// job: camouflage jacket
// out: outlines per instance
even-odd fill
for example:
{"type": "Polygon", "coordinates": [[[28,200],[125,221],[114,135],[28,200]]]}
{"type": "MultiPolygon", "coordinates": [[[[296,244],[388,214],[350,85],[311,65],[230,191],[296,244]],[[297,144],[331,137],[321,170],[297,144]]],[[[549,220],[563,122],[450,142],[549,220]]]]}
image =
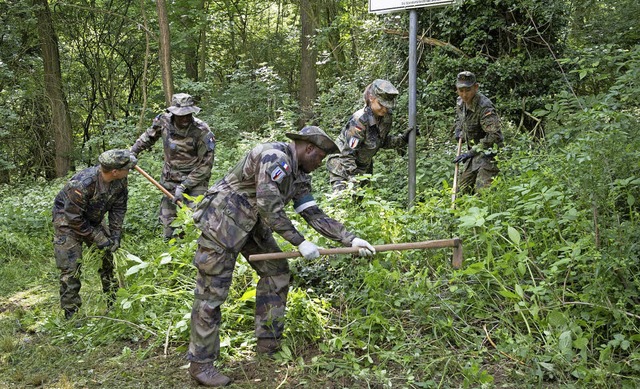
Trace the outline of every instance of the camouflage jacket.
{"type": "Polygon", "coordinates": [[[307,223],[325,237],[349,245],[356,235],[347,231],[341,223],[327,216],[317,205],[311,193],[311,177],[299,169],[296,154],[292,144],[279,142],[261,144],[252,149],[230,172],[207,191],[205,198],[198,206],[194,214],[194,220],[205,236],[216,241],[228,250],[239,251],[243,243],[258,221],[261,222],[297,247],[305,238],[294,226],[285,211],[285,205],[292,201],[295,211],[302,216],[307,223]]]}
{"type": "Polygon", "coordinates": [[[346,178],[365,173],[372,173],[373,163],[373,158],[380,148],[401,148],[406,146],[406,142],[399,136],[391,136],[390,132],[392,124],[392,115],[388,114],[378,119],[372,112],[371,108],[367,106],[354,113],[337,138],[336,143],[340,149],[340,153],[329,156],[327,163],[327,169],[334,174],[346,178]]]}
{"type": "Polygon", "coordinates": [[[85,169],[73,176],[56,196],[53,208],[53,223],[56,230],[63,233],[71,232],[88,242],[92,242],[94,235],[100,231],[100,226],[105,214],[109,212],[109,229],[111,236],[120,235],[124,218],[127,208],[128,191],[127,187],[128,183],[127,178],[113,181],[107,184],[101,178],[99,166],[95,166],[85,169]]]}
{"type": "Polygon", "coordinates": [[[206,123],[196,118],[186,130],[180,130],[172,124],[171,113],[165,113],[157,116],[150,127],[139,137],[130,150],[136,154],[148,149],[161,137],[163,138],[164,160],[162,182],[180,183],[189,189],[199,185],[208,185],[214,160],[215,140],[214,136],[206,123]]]}
{"type": "Polygon", "coordinates": [[[455,129],[456,135],[461,134],[469,149],[477,145],[480,150],[486,150],[493,149],[494,151],[503,144],[503,137],[500,127],[500,119],[491,101],[485,96],[478,92],[472,101],[471,105],[467,107],[460,97],[458,97],[456,107],[456,116],[455,129]]]}

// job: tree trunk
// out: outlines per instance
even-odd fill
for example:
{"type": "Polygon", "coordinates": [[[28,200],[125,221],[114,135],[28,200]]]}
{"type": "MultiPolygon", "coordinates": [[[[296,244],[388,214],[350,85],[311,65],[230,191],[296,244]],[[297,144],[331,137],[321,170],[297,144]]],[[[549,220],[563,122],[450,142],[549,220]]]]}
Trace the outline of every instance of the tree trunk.
{"type": "Polygon", "coordinates": [[[61,177],[66,175],[71,165],[71,154],[73,147],[71,121],[62,87],[62,79],[57,36],[55,32],[49,6],[47,0],[33,0],[34,8],[38,22],[38,32],[41,46],[44,70],[44,78],[45,92],[50,105],[51,113],[51,122],[54,132],[55,158],[55,176],[61,177]]]}
{"type": "Polygon", "coordinates": [[[184,59],[185,63],[185,73],[187,77],[192,81],[197,82],[198,80],[198,54],[197,47],[196,46],[190,47],[185,51],[184,59]]]}
{"type": "MultiPolygon", "coordinates": [[[[330,48],[330,52],[333,54],[335,66],[341,75],[342,73],[342,67],[347,61],[341,42],[341,38],[340,29],[336,28],[331,28],[328,37],[328,44],[330,48]]],[[[322,3],[326,6],[324,8],[326,20],[326,26],[330,26],[333,24],[338,24],[338,19],[345,11],[340,8],[340,2],[329,1],[322,3]]]]}
{"type": "Polygon", "coordinates": [[[157,6],[159,29],[159,57],[163,83],[163,88],[166,106],[170,106],[173,93],[173,80],[171,66],[171,50],[170,46],[171,42],[166,0],[157,0],[157,6]]]}
{"type": "MultiPolygon", "coordinates": [[[[202,21],[200,17],[192,17],[192,12],[185,17],[181,18],[184,30],[183,32],[189,37],[185,42],[184,57],[185,71],[186,77],[195,82],[196,82],[201,78],[203,73],[199,73],[200,67],[201,56],[199,55],[203,48],[201,41],[206,37],[206,32],[207,24],[202,21]]],[[[206,15],[207,11],[206,8],[207,6],[205,0],[199,0],[197,4],[197,15],[206,15]]]]}
{"type": "Polygon", "coordinates": [[[198,76],[200,80],[204,80],[205,76],[205,72],[207,56],[207,25],[203,25],[200,31],[199,47],[198,56],[199,54],[198,63],[198,76]]]}
{"type": "Polygon", "coordinates": [[[298,123],[299,127],[304,126],[313,116],[313,104],[317,95],[317,70],[315,66],[317,55],[312,39],[315,34],[315,28],[316,24],[315,11],[311,0],[301,0],[300,4],[301,30],[301,57],[300,90],[299,100],[300,108],[300,117],[298,123]]]}
{"type": "Polygon", "coordinates": [[[137,127],[140,132],[145,128],[145,114],[147,106],[147,90],[148,84],[147,80],[148,66],[148,60],[150,56],[150,43],[148,26],[148,22],[146,14],[145,4],[145,0],[140,0],[140,7],[143,23],[145,34],[145,53],[142,77],[141,85],[142,105],[139,118],[137,127]]]}

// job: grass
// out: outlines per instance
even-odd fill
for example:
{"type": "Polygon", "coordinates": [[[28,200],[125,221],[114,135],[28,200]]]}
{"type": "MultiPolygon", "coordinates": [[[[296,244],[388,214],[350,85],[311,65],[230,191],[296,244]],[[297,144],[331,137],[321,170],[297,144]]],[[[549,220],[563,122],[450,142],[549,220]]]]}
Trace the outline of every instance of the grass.
{"type": "MultiPolygon", "coordinates": [[[[117,318],[115,312],[107,312],[97,272],[97,261],[88,261],[83,268],[81,296],[84,304],[73,320],[66,321],[59,306],[58,289],[58,275],[51,250],[25,266],[25,260],[16,257],[0,263],[0,278],[7,281],[2,283],[0,301],[0,388],[194,388],[199,387],[187,372],[188,362],[185,358],[187,344],[183,341],[167,341],[165,334],[150,335],[141,325],[117,318]],[[111,332],[112,336],[106,336],[100,332],[111,332]]],[[[255,345],[246,345],[232,360],[227,357],[222,371],[235,379],[230,388],[345,387],[359,387],[351,378],[328,378],[322,369],[315,369],[312,360],[317,353],[314,349],[299,350],[300,354],[294,363],[281,358],[269,359],[257,357],[253,351],[255,345]]]]}
{"type": "MultiPolygon", "coordinates": [[[[27,289],[8,291],[5,283],[4,294],[0,299],[0,388],[27,388],[31,387],[54,388],[182,388],[197,387],[187,373],[188,362],[184,357],[185,344],[172,344],[166,348],[154,345],[155,339],[145,339],[141,336],[137,339],[119,340],[96,344],[92,328],[103,328],[99,324],[112,323],[134,326],[134,323],[122,323],[104,313],[104,304],[100,297],[97,273],[85,272],[81,293],[84,303],[82,309],[73,320],[64,321],[57,297],[57,278],[48,267],[54,264],[40,262],[37,267],[24,265],[15,261],[2,263],[0,275],[3,279],[32,280],[35,273],[48,275],[27,289]]],[[[273,387],[279,377],[283,379],[289,374],[287,366],[282,367],[271,361],[250,359],[225,368],[240,382],[234,387],[273,387]],[[273,375],[274,365],[277,374],[273,375]]]]}
{"type": "MultiPolygon", "coordinates": [[[[495,182],[490,195],[461,197],[455,212],[450,211],[449,193],[433,189],[409,212],[386,200],[384,191],[367,192],[362,204],[323,204],[324,210],[375,244],[459,236],[464,240],[465,266],[457,272],[449,267],[449,250],[380,253],[370,260],[340,256],[312,261],[290,260],[294,280],[289,294],[284,349],[273,359],[256,358],[253,330],[255,274],[246,261],[238,260],[228,301],[223,306],[221,369],[235,380],[231,388],[481,388],[552,387],[637,388],[640,355],[637,305],[628,304],[634,292],[621,285],[616,274],[605,269],[618,269],[627,283],[637,287],[637,251],[634,245],[613,245],[614,239],[598,250],[591,239],[591,204],[571,192],[553,189],[566,177],[560,157],[546,153],[535,158],[549,158],[560,172],[543,176],[526,169],[518,173],[517,165],[495,182]]],[[[195,268],[191,264],[197,234],[186,211],[182,216],[187,238],[168,244],[161,241],[150,199],[158,199],[154,189],[134,175],[130,181],[131,195],[122,250],[135,254],[136,260],[121,254],[118,268],[123,284],[115,309],[107,312],[98,277],[98,257],[87,252],[83,260],[83,306],[73,321],[65,321],[59,308],[58,279],[51,244],[50,201],[63,182],[20,189],[0,187],[6,205],[0,205],[0,225],[8,231],[0,236],[0,388],[181,388],[198,387],[188,374],[186,355],[195,268]]],[[[601,205],[602,236],[620,236],[619,242],[631,242],[637,234],[637,208],[621,214],[629,224],[614,228],[604,223],[605,210],[617,211],[601,205]]],[[[311,228],[293,218],[305,236],[311,228]]],[[[628,194],[640,199],[635,186],[628,194]]],[[[513,163],[529,160],[515,157],[513,163]]]]}
{"type": "MultiPolygon", "coordinates": [[[[23,261],[16,258],[0,264],[0,278],[12,281],[4,284],[0,301],[0,388],[193,388],[200,387],[187,375],[188,362],[185,358],[187,344],[183,340],[167,339],[166,334],[157,332],[152,335],[143,324],[121,319],[118,311],[108,313],[101,291],[96,261],[88,261],[83,269],[81,294],[84,304],[72,321],[65,320],[59,307],[58,292],[58,275],[51,253],[25,266],[23,261]]],[[[292,336],[285,340],[285,351],[273,359],[257,357],[254,352],[255,346],[252,331],[238,331],[237,324],[229,323],[231,332],[243,345],[236,350],[223,350],[221,371],[235,379],[230,388],[339,388],[392,387],[394,382],[404,383],[412,368],[412,350],[376,350],[371,353],[356,349],[344,351],[339,347],[320,350],[317,344],[292,336]],[[363,363],[369,367],[358,366],[360,377],[353,376],[349,370],[363,363]],[[374,365],[379,363],[385,368],[378,370],[374,365]],[[404,363],[398,355],[407,355],[404,363]]],[[[456,353],[436,356],[430,364],[437,366],[458,364],[456,353]]],[[[292,300],[292,309],[304,310],[305,294],[292,300]]],[[[227,322],[233,321],[232,317],[226,317],[227,322]]]]}

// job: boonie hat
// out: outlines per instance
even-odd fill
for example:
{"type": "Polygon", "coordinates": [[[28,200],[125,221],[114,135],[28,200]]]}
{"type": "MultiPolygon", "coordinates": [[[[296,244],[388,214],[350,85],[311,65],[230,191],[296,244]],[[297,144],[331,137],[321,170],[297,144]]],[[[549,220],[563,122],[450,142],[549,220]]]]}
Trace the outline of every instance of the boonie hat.
{"type": "Polygon", "coordinates": [[[460,72],[457,76],[456,85],[457,88],[464,87],[470,87],[476,84],[476,78],[474,74],[468,71],[462,71],[464,72],[460,72]]]}
{"type": "Polygon", "coordinates": [[[100,164],[104,169],[111,170],[115,169],[119,170],[126,169],[130,169],[134,167],[137,163],[137,159],[129,150],[125,149],[112,149],[104,152],[100,155],[98,160],[100,164]]]}
{"type": "Polygon", "coordinates": [[[176,115],[181,116],[193,113],[197,114],[201,109],[195,105],[193,97],[191,95],[184,93],[173,94],[172,99],[171,106],[167,108],[168,111],[176,115]]]}
{"type": "Polygon", "coordinates": [[[371,86],[371,90],[372,94],[376,97],[381,105],[385,107],[390,109],[394,108],[395,104],[395,99],[399,92],[389,81],[381,79],[377,79],[372,82],[371,86]]]}
{"type": "Polygon", "coordinates": [[[299,133],[286,133],[285,135],[289,138],[293,140],[303,140],[309,142],[313,144],[324,151],[328,154],[338,153],[339,149],[335,143],[323,130],[316,126],[307,126],[302,128],[299,133]]]}

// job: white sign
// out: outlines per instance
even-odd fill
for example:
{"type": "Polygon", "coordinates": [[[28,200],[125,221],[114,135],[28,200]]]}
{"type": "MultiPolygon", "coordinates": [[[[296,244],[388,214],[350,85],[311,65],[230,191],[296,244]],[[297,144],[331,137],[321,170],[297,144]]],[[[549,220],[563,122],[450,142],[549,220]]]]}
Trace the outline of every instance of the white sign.
{"type": "Polygon", "coordinates": [[[384,13],[415,8],[434,7],[453,4],[456,0],[369,0],[369,13],[384,13]]]}

